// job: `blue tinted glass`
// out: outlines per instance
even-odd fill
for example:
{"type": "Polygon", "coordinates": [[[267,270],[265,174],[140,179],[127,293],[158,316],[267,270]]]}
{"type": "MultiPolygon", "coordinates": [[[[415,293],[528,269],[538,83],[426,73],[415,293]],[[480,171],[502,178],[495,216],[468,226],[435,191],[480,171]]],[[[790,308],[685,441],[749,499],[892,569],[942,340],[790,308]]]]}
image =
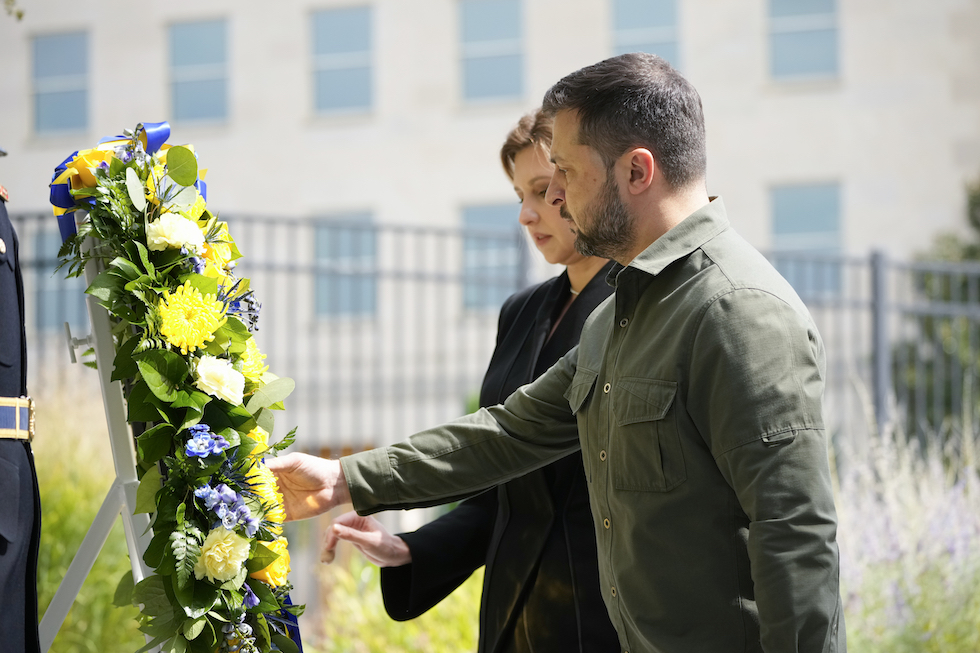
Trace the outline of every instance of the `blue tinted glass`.
{"type": "Polygon", "coordinates": [[[781,33],[771,34],[771,59],[772,73],[773,77],[806,75],[836,74],[838,65],[837,56],[837,31],[832,29],[781,33]]]}
{"type": "Polygon", "coordinates": [[[484,41],[519,39],[521,35],[521,4],[519,0],[462,0],[460,7],[461,11],[461,31],[463,43],[468,43],[484,41]]]}
{"type": "Polygon", "coordinates": [[[190,65],[213,64],[225,64],[227,55],[225,21],[214,21],[176,24],[171,27],[171,64],[175,67],[190,65]]]}
{"type": "Polygon", "coordinates": [[[840,195],[838,184],[823,184],[817,185],[784,186],[772,189],[773,225],[773,234],[778,235],[813,233],[839,233],[840,195]]]}
{"type": "Polygon", "coordinates": [[[177,82],[172,84],[174,117],[178,120],[203,120],[224,119],[227,114],[227,97],[225,79],[208,80],[177,82]]]}
{"type": "Polygon", "coordinates": [[[66,279],[63,275],[55,272],[58,262],[57,255],[61,242],[60,234],[56,231],[50,232],[37,232],[35,243],[37,258],[41,268],[37,277],[35,317],[36,329],[41,330],[62,330],[64,322],[69,322],[72,330],[80,333],[87,329],[88,317],[85,301],[85,284],[81,278],[66,279]]]}
{"type": "Polygon", "coordinates": [[[74,91],[39,93],[35,96],[35,127],[37,131],[83,130],[87,128],[87,90],[74,91]]]}
{"type": "Polygon", "coordinates": [[[315,106],[317,110],[324,111],[347,109],[367,108],[371,106],[372,97],[371,74],[371,69],[366,67],[319,70],[315,74],[315,106]]]}
{"type": "Polygon", "coordinates": [[[320,11],[313,14],[313,36],[314,54],[333,54],[369,51],[371,47],[370,12],[369,7],[353,7],[339,9],[320,11]]]}
{"type": "Polygon", "coordinates": [[[769,13],[770,17],[778,17],[834,13],[836,6],[835,0],[769,0],[769,13]]]}
{"type": "Polygon", "coordinates": [[[677,19],[676,0],[614,0],[614,29],[618,30],[657,27],[676,27],[677,19]]]}
{"type": "Polygon", "coordinates": [[[517,206],[510,204],[467,207],[463,214],[464,236],[463,240],[464,258],[463,262],[464,272],[463,295],[464,307],[477,308],[497,309],[509,295],[517,290],[520,279],[520,250],[522,243],[517,206]]]}
{"type": "Polygon", "coordinates": [[[34,38],[34,74],[35,78],[56,76],[87,75],[87,34],[83,32],[65,34],[41,36],[34,38]]]}
{"type": "Polygon", "coordinates": [[[464,97],[468,99],[509,98],[521,97],[523,93],[523,78],[522,71],[523,59],[521,55],[506,55],[463,59],[464,87],[464,97]]]}
{"type": "Polygon", "coordinates": [[[370,217],[366,214],[351,215],[345,222],[325,222],[318,225],[315,234],[315,255],[318,262],[337,267],[330,270],[316,273],[316,293],[317,314],[329,316],[366,316],[375,313],[377,305],[376,248],[376,231],[370,224],[370,217]]]}
{"type": "Polygon", "coordinates": [[[614,50],[614,54],[616,55],[634,52],[644,52],[658,55],[669,62],[675,68],[679,68],[678,45],[675,41],[670,42],[656,43],[642,43],[618,46],[614,50]]]}

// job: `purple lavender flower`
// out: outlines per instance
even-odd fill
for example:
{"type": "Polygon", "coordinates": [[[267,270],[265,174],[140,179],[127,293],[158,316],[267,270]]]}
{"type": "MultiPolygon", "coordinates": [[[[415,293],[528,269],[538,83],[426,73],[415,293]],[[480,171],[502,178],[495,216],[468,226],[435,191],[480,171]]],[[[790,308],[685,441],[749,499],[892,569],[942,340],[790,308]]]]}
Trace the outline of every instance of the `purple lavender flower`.
{"type": "Polygon", "coordinates": [[[251,589],[247,583],[243,586],[245,591],[243,603],[245,608],[248,609],[252,608],[258,605],[261,602],[251,589]]]}
{"type": "Polygon", "coordinates": [[[219,493],[216,489],[207,484],[194,491],[195,496],[204,500],[205,505],[207,509],[213,509],[220,501],[219,493]]]}

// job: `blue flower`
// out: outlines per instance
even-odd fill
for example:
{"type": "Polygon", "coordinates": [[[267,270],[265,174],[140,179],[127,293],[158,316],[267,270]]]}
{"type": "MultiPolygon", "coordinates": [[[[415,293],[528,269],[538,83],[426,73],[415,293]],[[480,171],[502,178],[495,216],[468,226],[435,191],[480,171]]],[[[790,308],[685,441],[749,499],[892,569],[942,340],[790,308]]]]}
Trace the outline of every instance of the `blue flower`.
{"type": "Polygon", "coordinates": [[[185,452],[187,456],[205,457],[218,453],[230,447],[230,444],[221,436],[210,431],[210,426],[200,424],[189,427],[187,430],[192,434],[191,439],[186,443],[185,452]]]}
{"type": "Polygon", "coordinates": [[[261,602],[251,589],[247,583],[243,586],[245,591],[243,604],[246,609],[252,608],[258,605],[261,602]]]}
{"type": "Polygon", "coordinates": [[[195,496],[204,500],[205,505],[207,509],[213,509],[220,501],[218,490],[207,484],[194,491],[195,496]]]}

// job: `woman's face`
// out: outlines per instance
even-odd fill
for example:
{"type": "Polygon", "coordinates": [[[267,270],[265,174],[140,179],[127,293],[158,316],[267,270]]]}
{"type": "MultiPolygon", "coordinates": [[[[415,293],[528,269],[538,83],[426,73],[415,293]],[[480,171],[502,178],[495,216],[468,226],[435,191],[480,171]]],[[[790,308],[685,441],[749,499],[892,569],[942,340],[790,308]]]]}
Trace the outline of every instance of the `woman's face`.
{"type": "Polygon", "coordinates": [[[553,173],[553,166],[545,149],[537,146],[524,148],[514,158],[514,188],[521,202],[519,221],[527,230],[532,240],[548,263],[568,265],[586,258],[577,252],[574,245],[575,237],[568,222],[560,216],[558,207],[548,204],[544,198],[553,173]]]}

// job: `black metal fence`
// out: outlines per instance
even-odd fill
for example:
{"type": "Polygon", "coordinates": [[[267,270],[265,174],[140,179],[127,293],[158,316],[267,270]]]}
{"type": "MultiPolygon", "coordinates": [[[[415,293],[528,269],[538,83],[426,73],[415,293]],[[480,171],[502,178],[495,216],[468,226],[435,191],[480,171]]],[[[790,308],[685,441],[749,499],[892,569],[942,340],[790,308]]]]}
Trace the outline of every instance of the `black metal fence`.
{"type": "MultiPolygon", "coordinates": [[[[354,216],[345,221],[225,217],[244,256],[239,275],[249,277],[263,306],[258,341],[274,374],[293,377],[298,385],[279,426],[299,426],[298,441],[303,448],[331,455],[396,441],[416,430],[460,415],[475,398],[494,343],[498,308],[507,295],[532,281],[530,255],[521,234],[416,226],[371,224],[354,216]]],[[[867,257],[786,253],[771,255],[775,265],[793,283],[813,314],[826,344],[828,362],[825,418],[835,437],[862,438],[870,428],[889,422],[923,438],[972,425],[980,396],[980,263],[892,262],[879,251],[867,257]]],[[[87,332],[81,283],[53,273],[59,239],[50,216],[28,215],[13,218],[20,237],[27,303],[32,389],[35,394],[56,393],[63,384],[84,382],[85,373],[69,364],[63,324],[67,321],[76,337],[87,332]]]]}

